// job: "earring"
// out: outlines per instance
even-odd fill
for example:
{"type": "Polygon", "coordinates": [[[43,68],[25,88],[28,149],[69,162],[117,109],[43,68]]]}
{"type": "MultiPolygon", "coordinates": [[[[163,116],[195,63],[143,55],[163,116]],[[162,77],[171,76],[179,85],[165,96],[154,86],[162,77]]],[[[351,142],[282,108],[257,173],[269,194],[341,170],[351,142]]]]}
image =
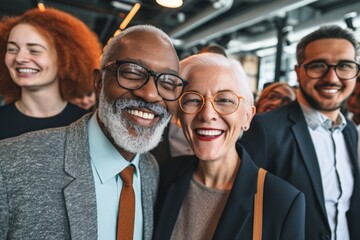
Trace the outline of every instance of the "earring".
{"type": "Polygon", "coordinates": [[[242,127],[245,132],[247,130],[247,126],[244,126],[242,127]]]}

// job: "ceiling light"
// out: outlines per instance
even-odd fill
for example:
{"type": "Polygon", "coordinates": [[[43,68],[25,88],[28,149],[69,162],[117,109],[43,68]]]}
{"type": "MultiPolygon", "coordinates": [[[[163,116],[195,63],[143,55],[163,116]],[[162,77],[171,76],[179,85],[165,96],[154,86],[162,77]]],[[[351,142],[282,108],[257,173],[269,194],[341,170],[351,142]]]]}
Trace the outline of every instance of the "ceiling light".
{"type": "Polygon", "coordinates": [[[38,8],[41,12],[45,11],[46,7],[44,3],[42,2],[38,2],[37,6],[38,8]]]}
{"type": "Polygon", "coordinates": [[[122,3],[118,1],[111,1],[111,5],[116,8],[119,9],[129,11],[131,10],[132,6],[124,3],[122,3]]]}
{"type": "Polygon", "coordinates": [[[119,29],[121,30],[125,29],[127,25],[128,25],[131,20],[135,15],[140,8],[141,4],[139,3],[135,3],[135,4],[125,18],[120,25],[119,29]]]}
{"type": "Polygon", "coordinates": [[[164,7],[171,8],[177,8],[181,6],[182,6],[183,2],[183,0],[156,0],[156,2],[160,5],[164,7]]]}

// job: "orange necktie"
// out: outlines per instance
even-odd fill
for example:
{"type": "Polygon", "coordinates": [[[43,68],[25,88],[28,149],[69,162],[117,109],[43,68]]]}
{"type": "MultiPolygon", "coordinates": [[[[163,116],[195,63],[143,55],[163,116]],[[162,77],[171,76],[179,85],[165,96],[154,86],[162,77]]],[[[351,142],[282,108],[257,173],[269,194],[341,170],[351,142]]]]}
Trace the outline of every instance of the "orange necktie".
{"type": "Polygon", "coordinates": [[[117,230],[117,240],[132,240],[133,238],[134,229],[135,209],[135,196],[134,191],[132,186],[133,180],[134,166],[130,165],[120,172],[120,176],[123,182],[120,198],[119,205],[118,217],[117,230]]]}

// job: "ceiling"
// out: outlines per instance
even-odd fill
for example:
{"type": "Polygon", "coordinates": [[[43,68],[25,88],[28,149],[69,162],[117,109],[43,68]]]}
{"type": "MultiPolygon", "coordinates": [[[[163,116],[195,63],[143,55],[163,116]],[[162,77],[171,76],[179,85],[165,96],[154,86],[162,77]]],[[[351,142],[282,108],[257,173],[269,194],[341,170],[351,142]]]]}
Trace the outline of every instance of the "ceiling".
{"type": "MultiPolygon", "coordinates": [[[[161,28],[173,38],[180,57],[196,52],[201,47],[210,43],[216,43],[222,45],[230,54],[241,54],[255,51],[275,46],[280,34],[288,44],[296,41],[308,32],[321,25],[335,23],[345,26],[344,15],[353,11],[357,12],[358,16],[353,17],[353,24],[360,32],[360,1],[350,0],[304,0],[300,1],[290,0],[185,0],[182,7],[175,9],[170,9],[159,6],[154,0],[141,0],[141,7],[129,25],[142,24],[151,24],[161,28]]],[[[104,43],[111,37],[125,17],[136,0],[116,0],[121,3],[119,8],[114,7],[113,0],[41,0],[45,5],[57,8],[72,13],[81,19],[98,34],[100,40],[104,43]]],[[[36,7],[39,1],[31,0],[0,0],[0,16],[18,15],[31,8],[36,7]]]]}

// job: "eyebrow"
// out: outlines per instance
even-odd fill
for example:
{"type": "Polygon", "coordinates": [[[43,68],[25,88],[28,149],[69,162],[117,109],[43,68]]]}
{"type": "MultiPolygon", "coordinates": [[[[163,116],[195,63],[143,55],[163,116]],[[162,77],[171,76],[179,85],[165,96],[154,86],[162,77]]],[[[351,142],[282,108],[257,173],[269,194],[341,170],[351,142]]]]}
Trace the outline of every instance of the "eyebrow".
{"type": "MultiPolygon", "coordinates": [[[[223,89],[225,90],[220,90],[216,92],[215,93],[214,95],[219,93],[226,92],[231,92],[236,93],[232,90],[228,89],[223,89]]],[[[200,94],[201,96],[202,94],[200,92],[194,89],[189,89],[186,91],[196,92],[200,94]]]]}
{"type": "MultiPolygon", "coordinates": [[[[141,65],[149,69],[150,70],[154,71],[154,70],[149,68],[147,64],[143,61],[139,59],[125,58],[124,61],[129,61],[140,64],[141,65]]],[[[172,69],[168,68],[166,68],[165,71],[161,71],[160,73],[172,73],[178,75],[179,75],[179,72],[176,71],[172,69]]]]}
{"type": "MultiPolygon", "coordinates": [[[[328,59],[314,59],[312,60],[305,64],[307,64],[319,62],[321,62],[329,64],[327,60],[328,59]]],[[[355,59],[339,59],[337,62],[337,63],[342,62],[356,62],[355,59]]]]}
{"type": "MultiPolygon", "coordinates": [[[[30,47],[35,47],[33,46],[37,47],[40,47],[47,51],[47,48],[40,44],[34,43],[27,43],[26,45],[30,47]]],[[[19,46],[16,42],[10,41],[9,40],[7,44],[11,44],[16,46],[19,47],[19,46]]]]}

